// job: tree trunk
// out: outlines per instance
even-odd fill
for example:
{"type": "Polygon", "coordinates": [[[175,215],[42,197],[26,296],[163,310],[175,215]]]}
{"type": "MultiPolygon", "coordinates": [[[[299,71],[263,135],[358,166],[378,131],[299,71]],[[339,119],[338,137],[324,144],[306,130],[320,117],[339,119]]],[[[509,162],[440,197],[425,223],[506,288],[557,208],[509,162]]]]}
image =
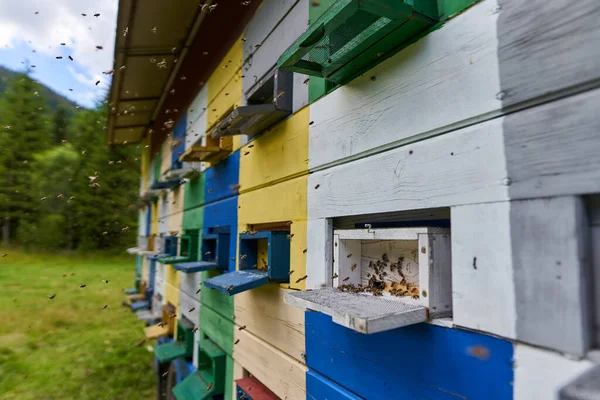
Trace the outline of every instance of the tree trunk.
{"type": "Polygon", "coordinates": [[[10,218],[8,215],[4,217],[4,223],[2,228],[2,232],[3,244],[6,246],[10,244],[10,232],[11,234],[10,225],[10,218]]]}

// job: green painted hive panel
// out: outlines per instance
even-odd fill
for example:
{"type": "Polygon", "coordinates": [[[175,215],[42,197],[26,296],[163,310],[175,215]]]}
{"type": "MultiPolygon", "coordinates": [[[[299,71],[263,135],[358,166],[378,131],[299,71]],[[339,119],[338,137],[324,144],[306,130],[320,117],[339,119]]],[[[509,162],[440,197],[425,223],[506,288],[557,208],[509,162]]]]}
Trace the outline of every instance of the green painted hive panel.
{"type": "Polygon", "coordinates": [[[278,65],[282,69],[324,78],[335,83],[341,83],[347,81],[376,64],[381,57],[408,42],[438,22],[437,1],[433,0],[340,0],[332,6],[313,23],[309,28],[278,60],[278,65]]]}
{"type": "Polygon", "coordinates": [[[155,347],[155,354],[158,361],[161,364],[170,362],[178,358],[186,356],[187,350],[185,344],[178,342],[170,342],[161,344],[155,347]]]}
{"type": "Polygon", "coordinates": [[[172,389],[174,395],[177,400],[195,400],[212,399],[213,395],[218,395],[217,391],[212,382],[206,382],[200,372],[195,372],[187,377],[172,389]]]}

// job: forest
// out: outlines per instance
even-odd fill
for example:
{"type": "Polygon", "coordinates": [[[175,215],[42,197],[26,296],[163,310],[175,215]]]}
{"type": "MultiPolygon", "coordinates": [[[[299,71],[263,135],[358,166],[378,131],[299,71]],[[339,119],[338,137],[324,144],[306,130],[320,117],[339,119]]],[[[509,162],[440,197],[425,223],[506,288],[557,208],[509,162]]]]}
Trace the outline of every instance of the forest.
{"type": "Polygon", "coordinates": [[[104,144],[109,104],[100,101],[93,109],[86,109],[68,101],[32,79],[29,72],[17,73],[2,74],[0,82],[0,245],[5,250],[16,247],[34,251],[120,250],[135,243],[137,220],[136,200],[139,175],[139,145],[121,147],[118,153],[104,144]]]}

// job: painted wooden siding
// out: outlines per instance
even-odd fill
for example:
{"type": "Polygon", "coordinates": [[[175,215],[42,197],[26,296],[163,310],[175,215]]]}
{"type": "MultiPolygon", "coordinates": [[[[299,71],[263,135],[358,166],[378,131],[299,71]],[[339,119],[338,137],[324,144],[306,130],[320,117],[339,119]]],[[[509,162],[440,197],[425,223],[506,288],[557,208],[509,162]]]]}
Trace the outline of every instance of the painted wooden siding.
{"type": "Polygon", "coordinates": [[[365,335],[345,328],[332,322],[330,317],[315,312],[306,312],[306,333],[307,363],[310,369],[329,377],[346,389],[364,398],[443,399],[455,398],[482,399],[513,399],[513,372],[512,367],[513,345],[507,341],[471,332],[440,327],[428,324],[421,324],[372,335],[365,335]]]}
{"type": "Polygon", "coordinates": [[[496,25],[497,15],[490,12],[496,5],[496,0],[486,0],[446,24],[348,84],[338,89],[311,105],[310,150],[309,168],[313,169],[370,152],[379,151],[393,145],[408,143],[458,128],[498,113],[503,103],[495,97],[500,90],[498,67],[496,25]]]}
{"type": "Polygon", "coordinates": [[[188,109],[187,114],[188,114],[187,118],[188,122],[186,132],[185,148],[186,150],[199,140],[205,133],[207,126],[207,121],[208,93],[208,89],[205,84],[199,92],[188,109]]]}
{"type": "Polygon", "coordinates": [[[158,234],[166,234],[168,230],[168,225],[169,207],[166,196],[164,196],[159,198],[157,202],[158,206],[158,234]]]}

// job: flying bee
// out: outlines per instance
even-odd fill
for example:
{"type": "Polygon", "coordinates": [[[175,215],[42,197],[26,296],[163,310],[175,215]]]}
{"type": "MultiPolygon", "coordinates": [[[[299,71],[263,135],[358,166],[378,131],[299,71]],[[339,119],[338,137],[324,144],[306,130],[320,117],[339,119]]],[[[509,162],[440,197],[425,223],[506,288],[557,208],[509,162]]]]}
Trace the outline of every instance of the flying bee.
{"type": "Polygon", "coordinates": [[[240,331],[244,330],[245,328],[246,330],[246,325],[242,325],[244,326],[241,326],[237,329],[240,331]]]}
{"type": "Polygon", "coordinates": [[[293,238],[294,234],[289,234],[285,236],[287,237],[286,238],[289,240],[291,240],[293,238]]]}
{"type": "Polygon", "coordinates": [[[191,331],[194,333],[196,333],[197,332],[199,328],[197,327],[196,327],[191,331]]]}
{"type": "Polygon", "coordinates": [[[347,277],[343,279],[344,282],[348,281],[350,278],[351,277],[347,277]]]}
{"type": "Polygon", "coordinates": [[[307,275],[304,276],[296,280],[295,283],[299,283],[307,279],[307,275]]]}
{"type": "Polygon", "coordinates": [[[209,383],[206,389],[207,392],[210,391],[213,386],[213,382],[212,382],[210,383],[209,383]]]}
{"type": "Polygon", "coordinates": [[[80,284],[80,288],[85,288],[86,286],[86,284],[82,284],[81,286],[80,284]]]}
{"type": "Polygon", "coordinates": [[[336,273],[335,273],[331,276],[331,280],[332,279],[338,278],[339,275],[336,273]]]}
{"type": "Polygon", "coordinates": [[[200,293],[201,289],[200,287],[195,293],[197,294],[200,293]]]}
{"type": "Polygon", "coordinates": [[[351,266],[351,271],[354,271],[356,269],[357,265],[357,263],[353,263],[351,266]]]}
{"type": "Polygon", "coordinates": [[[247,255],[248,254],[245,254],[241,256],[240,259],[241,260],[242,260],[246,259],[247,255]]]}
{"type": "Polygon", "coordinates": [[[226,289],[227,292],[229,292],[233,289],[233,285],[229,285],[226,289]]]}
{"type": "Polygon", "coordinates": [[[62,199],[64,196],[62,193],[58,195],[57,198],[58,199],[62,199]]]}
{"type": "Polygon", "coordinates": [[[51,300],[55,298],[56,294],[55,293],[51,295],[50,294],[49,299],[51,299],[51,300]]]}
{"type": "Polygon", "coordinates": [[[352,255],[352,253],[351,253],[347,255],[347,258],[350,258],[352,255]]]}
{"type": "Polygon", "coordinates": [[[193,307],[190,309],[189,310],[190,313],[194,311],[195,309],[195,307],[193,307]]]}
{"type": "Polygon", "coordinates": [[[175,318],[177,316],[176,313],[172,313],[174,314],[170,314],[169,317],[171,319],[175,318]]]}
{"type": "Polygon", "coordinates": [[[167,371],[161,375],[163,376],[161,377],[166,377],[169,373],[169,371],[167,371]]]}
{"type": "Polygon", "coordinates": [[[48,197],[43,197],[42,196],[41,201],[44,201],[48,199],[48,197]]]}
{"type": "Polygon", "coordinates": [[[294,273],[294,270],[290,270],[289,275],[291,276],[292,273],[294,273]]]}
{"type": "Polygon", "coordinates": [[[103,310],[107,308],[108,306],[109,305],[104,305],[101,309],[103,310]]]}
{"type": "Polygon", "coordinates": [[[310,78],[306,78],[303,82],[303,84],[308,84],[310,78]]]}

